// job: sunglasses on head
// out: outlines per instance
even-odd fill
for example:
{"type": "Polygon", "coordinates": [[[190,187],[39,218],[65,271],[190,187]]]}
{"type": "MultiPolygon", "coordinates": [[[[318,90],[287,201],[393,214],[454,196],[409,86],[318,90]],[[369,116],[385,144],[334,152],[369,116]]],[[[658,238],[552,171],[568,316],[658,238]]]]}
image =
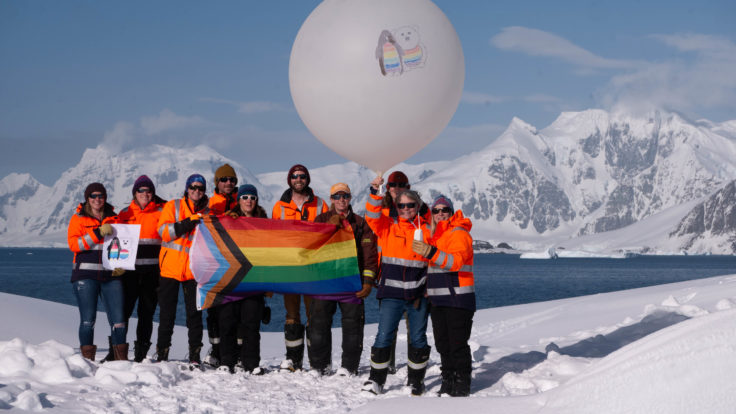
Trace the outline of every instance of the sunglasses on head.
{"type": "Polygon", "coordinates": [[[218,180],[221,182],[228,182],[237,183],[237,178],[235,177],[222,177],[218,180]]]}
{"type": "Polygon", "coordinates": [[[446,213],[450,213],[451,211],[452,210],[448,207],[442,207],[440,208],[434,208],[431,210],[433,214],[446,213]]]}
{"type": "Polygon", "coordinates": [[[99,199],[97,198],[105,199],[106,197],[107,196],[101,193],[92,193],[94,194],[90,194],[89,197],[91,199],[99,199]]]}
{"type": "Polygon", "coordinates": [[[188,188],[189,190],[196,191],[204,192],[205,191],[205,187],[204,186],[190,185],[188,188]]]}
{"type": "Polygon", "coordinates": [[[301,179],[306,180],[307,176],[307,174],[293,174],[289,177],[291,177],[291,179],[301,179]]]}
{"type": "Polygon", "coordinates": [[[416,208],[417,203],[415,202],[412,202],[408,203],[397,203],[398,210],[399,209],[411,209],[416,208]]]}
{"type": "Polygon", "coordinates": [[[239,197],[240,200],[254,200],[254,201],[258,199],[258,197],[254,195],[250,195],[246,194],[239,197]]]}
{"type": "Polygon", "coordinates": [[[344,199],[347,200],[351,199],[351,194],[345,193],[338,193],[330,195],[331,199],[336,200],[344,199]]]}
{"type": "Polygon", "coordinates": [[[400,182],[390,182],[386,184],[388,185],[387,186],[391,188],[396,187],[403,188],[407,187],[408,183],[400,182]]]}
{"type": "Polygon", "coordinates": [[[138,193],[152,193],[152,190],[148,188],[142,187],[143,188],[139,188],[135,191],[138,193]]]}

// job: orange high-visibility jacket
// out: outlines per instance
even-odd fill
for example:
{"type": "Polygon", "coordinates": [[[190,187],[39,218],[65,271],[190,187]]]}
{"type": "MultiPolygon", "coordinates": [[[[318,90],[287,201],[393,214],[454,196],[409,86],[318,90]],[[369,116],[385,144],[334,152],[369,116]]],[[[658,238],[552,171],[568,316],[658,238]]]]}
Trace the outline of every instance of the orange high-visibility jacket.
{"type": "MultiPolygon", "coordinates": [[[[195,229],[188,233],[181,234],[177,234],[175,223],[179,222],[188,218],[195,214],[192,201],[185,198],[168,201],[164,206],[158,222],[158,231],[162,241],[161,249],[159,257],[159,262],[161,270],[161,276],[175,279],[179,281],[193,280],[194,278],[189,267],[189,250],[191,246],[195,229]]],[[[198,213],[204,214],[208,214],[210,209],[206,208],[198,213]]]]}
{"type": "Polygon", "coordinates": [[[291,220],[301,220],[313,222],[318,215],[327,211],[328,207],[322,199],[314,195],[313,191],[309,189],[309,199],[304,203],[300,210],[292,198],[292,190],[288,189],[283,194],[280,200],[273,206],[272,219],[291,220]]]}
{"type": "Polygon", "coordinates": [[[475,290],[473,268],[473,255],[472,238],[469,232],[472,227],[470,219],[464,217],[462,211],[458,210],[449,220],[438,223],[434,234],[428,243],[438,249],[431,259],[428,271],[427,294],[433,306],[442,306],[468,309],[472,311],[476,310],[475,290]]]}
{"type": "Polygon", "coordinates": [[[141,209],[137,202],[134,200],[118,214],[119,222],[125,224],[140,224],[141,226],[135,265],[137,270],[153,270],[159,267],[159,259],[161,244],[161,237],[158,232],[158,224],[161,213],[166,202],[157,196],[148,203],[144,209],[141,209]]]}
{"type": "Polygon", "coordinates": [[[114,223],[118,220],[113,208],[109,203],[104,205],[102,222],[84,211],[84,203],[80,203],[70,221],[68,228],[68,244],[70,249],[74,254],[71,282],[86,279],[93,279],[103,281],[108,281],[112,279],[111,270],[104,270],[102,263],[102,247],[105,239],[99,234],[99,226],[108,223],[114,223]]]}
{"type": "Polygon", "coordinates": [[[424,295],[427,269],[427,259],[415,253],[412,248],[416,228],[421,229],[424,242],[430,238],[430,230],[425,221],[418,217],[412,222],[399,218],[391,218],[382,214],[380,205],[381,197],[371,194],[369,200],[366,204],[366,211],[365,219],[378,238],[378,250],[381,256],[380,275],[377,298],[394,298],[408,300],[416,299],[424,295]]]}
{"type": "Polygon", "coordinates": [[[234,192],[229,195],[224,194],[216,192],[209,200],[209,204],[210,214],[217,215],[221,215],[228,211],[233,210],[238,203],[237,196],[237,188],[234,192]]]}

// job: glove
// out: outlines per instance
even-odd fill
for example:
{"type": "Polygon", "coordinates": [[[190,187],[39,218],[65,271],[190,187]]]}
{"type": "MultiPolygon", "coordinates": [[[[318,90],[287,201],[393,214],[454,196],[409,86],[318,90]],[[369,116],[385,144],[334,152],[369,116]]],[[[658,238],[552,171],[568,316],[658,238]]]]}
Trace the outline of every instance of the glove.
{"type": "Polygon", "coordinates": [[[265,292],[264,295],[265,297],[269,298],[273,297],[274,293],[272,292],[265,292]]]}
{"type": "Polygon", "coordinates": [[[340,229],[343,227],[342,223],[342,219],[339,214],[337,214],[329,218],[327,223],[330,224],[334,225],[338,228],[336,229],[340,229]]]}
{"type": "Polygon", "coordinates": [[[191,232],[195,228],[199,221],[199,218],[195,218],[196,214],[190,217],[180,221],[180,222],[175,223],[175,229],[177,236],[180,236],[187,233],[191,232]]]}
{"type": "Polygon", "coordinates": [[[231,211],[226,212],[225,214],[234,219],[236,219],[240,217],[237,212],[231,210],[231,211]]]}
{"type": "Polygon", "coordinates": [[[118,277],[123,275],[125,273],[125,269],[121,268],[114,268],[112,272],[112,276],[114,277],[118,277]]]}
{"type": "Polygon", "coordinates": [[[360,291],[356,292],[356,296],[361,299],[365,298],[369,296],[372,289],[372,284],[370,281],[369,283],[365,283],[362,285],[363,287],[360,291]]]}
{"type": "Polygon", "coordinates": [[[417,254],[428,259],[432,257],[437,248],[421,241],[414,240],[412,244],[412,250],[417,254]]]}
{"type": "Polygon", "coordinates": [[[102,224],[99,228],[99,232],[102,237],[113,234],[113,227],[108,223],[104,223],[106,224],[102,224]]]}

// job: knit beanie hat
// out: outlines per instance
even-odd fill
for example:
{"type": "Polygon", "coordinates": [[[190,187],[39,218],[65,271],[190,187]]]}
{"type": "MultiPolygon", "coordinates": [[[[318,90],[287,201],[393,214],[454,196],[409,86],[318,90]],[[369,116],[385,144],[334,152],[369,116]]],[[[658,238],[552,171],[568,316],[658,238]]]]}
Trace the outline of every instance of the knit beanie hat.
{"type": "Polygon", "coordinates": [[[438,205],[444,205],[450,208],[452,213],[454,213],[454,207],[452,201],[447,197],[441,194],[440,195],[436,197],[432,203],[431,208],[432,209],[433,209],[438,205]]]}
{"type": "Polygon", "coordinates": [[[258,193],[256,188],[254,185],[250,184],[243,184],[245,185],[241,185],[238,189],[238,198],[244,195],[254,195],[258,198],[258,193]]]}
{"type": "Polygon", "coordinates": [[[407,177],[403,172],[399,171],[395,171],[389,175],[387,183],[409,183],[409,181],[407,177]]]}
{"type": "Polygon", "coordinates": [[[192,183],[197,182],[203,184],[205,188],[204,189],[206,192],[206,183],[205,179],[202,175],[198,174],[193,174],[188,177],[186,182],[185,191],[188,190],[189,187],[192,183]]]}
{"type": "Polygon", "coordinates": [[[233,167],[226,163],[218,168],[215,173],[215,176],[214,181],[216,186],[217,184],[221,178],[226,177],[233,177],[237,178],[237,176],[233,167]]]}
{"type": "Polygon", "coordinates": [[[98,192],[102,193],[107,199],[107,193],[105,188],[104,185],[98,182],[96,182],[88,185],[84,191],[84,195],[85,201],[89,199],[89,196],[93,193],[98,192]]]}
{"type": "Polygon", "coordinates": [[[134,197],[139,188],[145,187],[150,189],[153,195],[155,195],[155,187],[151,179],[146,175],[142,175],[137,178],[134,184],[132,191],[134,197]]]}
{"type": "Polygon", "coordinates": [[[292,166],[289,171],[287,175],[287,185],[291,186],[291,175],[296,171],[303,171],[306,175],[306,182],[308,187],[309,183],[310,185],[311,179],[308,169],[304,166],[300,164],[295,164],[297,165],[292,166]]]}

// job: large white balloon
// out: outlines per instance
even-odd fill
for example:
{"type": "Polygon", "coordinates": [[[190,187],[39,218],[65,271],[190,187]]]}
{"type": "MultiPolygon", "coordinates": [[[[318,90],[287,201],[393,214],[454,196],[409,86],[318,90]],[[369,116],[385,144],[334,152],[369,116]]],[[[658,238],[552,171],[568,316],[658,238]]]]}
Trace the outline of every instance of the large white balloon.
{"type": "Polygon", "coordinates": [[[292,49],[289,68],[290,89],[296,109],[308,129],[324,144],[342,156],[377,171],[384,171],[405,160],[431,142],[446,126],[455,112],[461,96],[464,82],[464,57],[459,39],[451,23],[440,9],[429,0],[324,0],[310,15],[299,30],[292,49]]]}

